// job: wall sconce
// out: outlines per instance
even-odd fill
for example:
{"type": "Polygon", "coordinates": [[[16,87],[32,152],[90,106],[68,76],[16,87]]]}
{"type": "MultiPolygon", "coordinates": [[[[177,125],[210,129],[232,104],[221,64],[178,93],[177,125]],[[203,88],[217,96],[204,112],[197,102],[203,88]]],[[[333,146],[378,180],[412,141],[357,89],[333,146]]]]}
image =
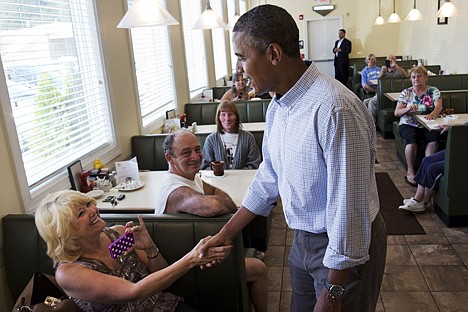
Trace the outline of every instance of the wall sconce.
{"type": "Polygon", "coordinates": [[[178,21],[164,8],[158,0],[136,0],[123,17],[117,26],[117,28],[129,28],[149,26],[170,25],[179,25],[178,21]]]}
{"type": "Polygon", "coordinates": [[[312,9],[315,12],[323,16],[325,16],[327,15],[335,9],[335,5],[331,4],[327,4],[329,5],[321,5],[313,6],[312,9]]]}

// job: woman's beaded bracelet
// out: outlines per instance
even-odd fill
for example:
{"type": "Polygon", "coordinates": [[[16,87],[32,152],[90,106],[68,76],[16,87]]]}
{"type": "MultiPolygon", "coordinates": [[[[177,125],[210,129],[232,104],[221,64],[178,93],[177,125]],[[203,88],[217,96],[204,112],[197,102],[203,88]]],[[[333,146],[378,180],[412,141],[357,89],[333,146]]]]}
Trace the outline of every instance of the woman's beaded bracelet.
{"type": "Polygon", "coordinates": [[[156,255],[152,256],[147,255],[148,260],[149,259],[153,259],[157,258],[160,254],[160,252],[158,248],[156,246],[157,251],[156,255]]]}

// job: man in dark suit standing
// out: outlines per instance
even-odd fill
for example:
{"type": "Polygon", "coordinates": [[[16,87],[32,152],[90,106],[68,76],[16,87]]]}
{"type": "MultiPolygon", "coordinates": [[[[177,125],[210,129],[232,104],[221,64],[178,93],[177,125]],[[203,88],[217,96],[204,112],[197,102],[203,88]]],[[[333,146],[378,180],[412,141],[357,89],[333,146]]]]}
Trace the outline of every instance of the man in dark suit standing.
{"type": "Polygon", "coordinates": [[[347,87],[348,76],[349,58],[349,53],[351,53],[352,46],[351,41],[345,38],[346,33],[346,29],[339,29],[339,39],[335,43],[333,51],[335,55],[334,59],[335,73],[335,78],[341,82],[347,87]]]}

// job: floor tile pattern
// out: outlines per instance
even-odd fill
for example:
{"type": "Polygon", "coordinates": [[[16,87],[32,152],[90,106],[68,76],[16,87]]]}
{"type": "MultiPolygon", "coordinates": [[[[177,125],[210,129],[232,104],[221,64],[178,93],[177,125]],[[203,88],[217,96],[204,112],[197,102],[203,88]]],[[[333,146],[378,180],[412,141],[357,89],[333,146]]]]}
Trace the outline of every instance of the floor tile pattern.
{"type": "MultiPolygon", "coordinates": [[[[381,312],[415,312],[419,311],[428,312],[436,311],[447,312],[468,311],[468,228],[447,228],[433,211],[417,215],[418,220],[428,235],[411,235],[389,236],[388,241],[387,260],[381,292],[376,311],[381,312]]],[[[285,312],[290,310],[291,289],[289,277],[288,258],[292,243],[294,234],[292,230],[288,229],[282,211],[282,206],[278,205],[274,210],[268,250],[264,260],[268,268],[269,276],[269,312],[285,312]]],[[[393,139],[385,140],[379,134],[378,138],[376,171],[388,173],[405,199],[412,196],[416,189],[410,186],[404,181],[405,169],[397,158],[393,139]]]]}

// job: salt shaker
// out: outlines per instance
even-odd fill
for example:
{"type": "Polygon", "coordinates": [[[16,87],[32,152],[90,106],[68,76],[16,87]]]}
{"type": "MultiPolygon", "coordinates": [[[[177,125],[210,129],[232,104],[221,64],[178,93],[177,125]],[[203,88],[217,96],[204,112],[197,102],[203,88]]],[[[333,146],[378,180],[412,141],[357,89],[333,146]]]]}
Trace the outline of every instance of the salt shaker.
{"type": "Polygon", "coordinates": [[[197,124],[198,123],[194,122],[192,124],[192,132],[195,133],[197,132],[197,124]]]}

